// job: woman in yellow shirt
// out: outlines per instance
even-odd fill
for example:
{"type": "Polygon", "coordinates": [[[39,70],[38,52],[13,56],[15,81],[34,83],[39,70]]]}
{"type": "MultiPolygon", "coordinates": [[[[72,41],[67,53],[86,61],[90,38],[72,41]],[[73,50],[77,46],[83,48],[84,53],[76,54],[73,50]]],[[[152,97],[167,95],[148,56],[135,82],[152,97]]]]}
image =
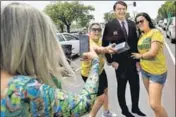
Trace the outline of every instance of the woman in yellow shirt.
{"type": "Polygon", "coordinates": [[[143,79],[144,84],[149,95],[149,99],[150,105],[153,110],[155,114],[155,117],[168,117],[167,113],[161,103],[161,100],[163,87],[166,81],[167,74],[167,70],[165,58],[163,50],[164,44],[164,38],[162,33],[157,29],[156,29],[151,20],[150,16],[146,13],[141,13],[137,15],[135,19],[137,26],[142,33],[141,34],[138,43],[138,47],[139,53],[133,53],[132,56],[133,57],[136,59],[140,59],[141,71],[143,79]]]}
{"type": "MultiPolygon", "coordinates": [[[[117,51],[113,50],[112,46],[104,47],[102,47],[101,32],[102,32],[101,25],[98,23],[92,23],[89,27],[89,34],[90,44],[98,54],[99,60],[100,61],[99,68],[99,86],[97,96],[98,96],[92,109],[89,116],[91,117],[95,117],[98,111],[101,108],[102,104],[104,108],[104,112],[102,116],[103,117],[116,117],[116,115],[109,111],[108,106],[108,84],[107,77],[106,73],[104,69],[104,65],[105,61],[104,56],[105,53],[113,53],[117,51]]],[[[81,74],[84,81],[85,82],[86,82],[88,75],[90,71],[92,64],[91,66],[91,61],[81,61],[81,74]]]]}

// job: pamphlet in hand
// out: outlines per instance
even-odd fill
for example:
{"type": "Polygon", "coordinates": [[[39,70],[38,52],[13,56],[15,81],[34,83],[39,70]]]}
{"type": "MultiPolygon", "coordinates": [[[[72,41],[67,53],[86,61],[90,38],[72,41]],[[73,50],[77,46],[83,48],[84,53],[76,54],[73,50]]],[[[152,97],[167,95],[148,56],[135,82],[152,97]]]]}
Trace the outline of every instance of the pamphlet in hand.
{"type": "Polygon", "coordinates": [[[117,51],[118,53],[122,53],[130,49],[130,48],[127,42],[126,41],[118,44],[114,47],[117,51]]]}

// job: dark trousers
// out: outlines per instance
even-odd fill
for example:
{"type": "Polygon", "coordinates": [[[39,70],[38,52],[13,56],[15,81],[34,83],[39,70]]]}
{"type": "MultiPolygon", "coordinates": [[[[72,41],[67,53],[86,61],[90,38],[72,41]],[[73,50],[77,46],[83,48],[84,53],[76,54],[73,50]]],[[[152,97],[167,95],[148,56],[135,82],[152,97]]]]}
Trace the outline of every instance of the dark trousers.
{"type": "Polygon", "coordinates": [[[132,104],[132,108],[138,108],[139,94],[140,87],[139,86],[139,76],[136,69],[136,66],[128,67],[130,65],[126,65],[128,66],[124,67],[118,66],[120,67],[116,70],[117,86],[117,91],[118,101],[120,106],[122,110],[122,112],[128,112],[128,108],[127,108],[125,95],[126,89],[126,85],[128,81],[130,86],[132,104]]]}

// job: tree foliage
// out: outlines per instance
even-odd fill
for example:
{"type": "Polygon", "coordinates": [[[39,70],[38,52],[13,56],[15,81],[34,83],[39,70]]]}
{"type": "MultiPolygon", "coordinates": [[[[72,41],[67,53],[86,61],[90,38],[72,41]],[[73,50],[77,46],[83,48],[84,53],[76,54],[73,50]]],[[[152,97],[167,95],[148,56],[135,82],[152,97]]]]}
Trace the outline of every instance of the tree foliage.
{"type": "Polygon", "coordinates": [[[78,21],[77,21],[80,26],[83,27],[88,27],[90,20],[94,19],[94,16],[92,15],[82,15],[82,17],[81,15],[79,19],[78,17],[78,21]]]}
{"type": "MultiPolygon", "coordinates": [[[[116,18],[116,17],[115,13],[107,12],[108,13],[104,13],[104,18],[105,22],[107,22],[115,18],[116,18]]],[[[130,18],[130,15],[127,11],[126,16],[127,19],[130,18]]]]}
{"type": "Polygon", "coordinates": [[[176,16],[176,1],[166,1],[158,10],[158,14],[157,19],[162,19],[167,18],[170,14],[170,17],[176,16]]]}
{"type": "Polygon", "coordinates": [[[84,24],[87,24],[93,16],[89,14],[89,12],[95,10],[92,6],[86,6],[82,4],[77,1],[71,2],[66,2],[58,1],[54,4],[51,4],[47,5],[45,9],[44,8],[44,12],[45,12],[56,22],[54,23],[59,23],[59,25],[63,23],[66,27],[67,28],[67,32],[70,32],[70,27],[74,20],[75,21],[80,21],[81,23],[84,22],[84,24]],[[82,20],[83,18],[83,22],[82,20]]]}
{"type": "Polygon", "coordinates": [[[115,18],[116,17],[114,13],[106,12],[108,13],[104,13],[104,18],[105,22],[107,22],[115,18]]]}

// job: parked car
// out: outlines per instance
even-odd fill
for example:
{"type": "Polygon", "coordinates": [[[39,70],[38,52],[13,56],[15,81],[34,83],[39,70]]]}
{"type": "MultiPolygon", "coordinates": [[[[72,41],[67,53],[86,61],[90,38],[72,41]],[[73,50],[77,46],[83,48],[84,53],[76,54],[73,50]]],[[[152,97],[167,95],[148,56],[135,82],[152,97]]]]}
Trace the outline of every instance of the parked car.
{"type": "Polygon", "coordinates": [[[163,22],[163,20],[159,20],[158,22],[158,26],[161,27],[163,22]]]}
{"type": "Polygon", "coordinates": [[[73,35],[77,37],[79,37],[79,33],[81,32],[70,32],[69,34],[73,35]]]}
{"type": "Polygon", "coordinates": [[[175,43],[176,41],[176,37],[175,33],[176,29],[176,22],[175,24],[176,20],[176,17],[172,17],[168,24],[166,31],[167,39],[168,37],[171,41],[171,43],[175,43]]]}
{"type": "Polygon", "coordinates": [[[152,20],[153,25],[157,25],[156,21],[154,20],[152,20]]]}
{"type": "Polygon", "coordinates": [[[78,56],[79,56],[79,45],[80,41],[79,43],[79,38],[71,34],[67,33],[57,33],[58,41],[59,41],[61,45],[72,45],[72,51],[71,49],[72,53],[71,51],[71,57],[78,56]]]}
{"type": "Polygon", "coordinates": [[[167,25],[167,20],[166,17],[161,25],[162,28],[165,32],[167,25]]]}

